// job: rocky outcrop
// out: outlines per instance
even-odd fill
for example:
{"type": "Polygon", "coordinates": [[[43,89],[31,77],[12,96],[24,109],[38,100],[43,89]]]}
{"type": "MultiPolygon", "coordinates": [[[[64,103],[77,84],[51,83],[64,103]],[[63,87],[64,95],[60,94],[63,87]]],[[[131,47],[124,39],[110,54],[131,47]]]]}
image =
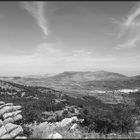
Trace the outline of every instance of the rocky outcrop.
{"type": "Polygon", "coordinates": [[[42,124],[32,126],[33,131],[33,135],[32,138],[41,138],[45,139],[47,138],[52,139],[59,138],[61,139],[66,137],[65,135],[68,133],[73,133],[73,135],[78,135],[74,137],[76,137],[80,138],[77,133],[78,133],[77,126],[78,128],[78,123],[83,121],[83,119],[78,119],[77,116],[74,116],[70,118],[64,118],[62,121],[53,123],[46,122],[40,123],[42,124]]]}
{"type": "Polygon", "coordinates": [[[62,139],[62,135],[60,135],[60,134],[56,132],[56,133],[53,134],[53,133],[48,136],[48,138],[53,139],[62,139]]]}
{"type": "Polygon", "coordinates": [[[64,127],[69,124],[74,122],[78,122],[78,119],[75,115],[74,117],[68,118],[63,119],[61,122],[57,122],[56,125],[59,127],[64,127]]]}
{"type": "Polygon", "coordinates": [[[78,124],[76,123],[74,123],[70,129],[71,130],[75,130],[77,128],[78,124]]]}
{"type": "Polygon", "coordinates": [[[21,126],[16,124],[13,124],[16,122],[21,119],[22,119],[22,115],[20,114],[21,112],[21,106],[15,106],[11,103],[9,103],[5,104],[4,102],[0,101],[0,139],[4,139],[4,138],[8,139],[19,138],[17,139],[21,138],[25,138],[27,137],[23,137],[19,136],[23,133],[23,130],[21,126]]]}

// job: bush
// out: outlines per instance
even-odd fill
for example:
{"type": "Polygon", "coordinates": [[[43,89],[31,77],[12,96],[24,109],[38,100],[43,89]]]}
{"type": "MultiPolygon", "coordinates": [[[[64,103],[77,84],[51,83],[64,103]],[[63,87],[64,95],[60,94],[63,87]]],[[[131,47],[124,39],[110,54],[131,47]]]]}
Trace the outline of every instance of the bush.
{"type": "Polygon", "coordinates": [[[88,130],[89,132],[95,130],[93,131],[107,134],[112,132],[127,133],[131,131],[134,131],[135,127],[135,121],[133,117],[133,116],[137,115],[137,111],[135,109],[128,106],[118,106],[108,110],[99,109],[93,108],[87,108],[81,109],[79,116],[77,116],[81,119],[85,119],[84,120],[81,125],[85,127],[86,125],[88,128],[88,130]]]}
{"type": "Polygon", "coordinates": [[[40,122],[41,120],[41,111],[37,109],[37,108],[34,103],[30,104],[27,104],[27,106],[25,106],[22,113],[23,117],[23,122],[26,123],[33,123],[35,121],[40,122]]]}
{"type": "Polygon", "coordinates": [[[24,125],[22,127],[24,131],[23,132],[24,136],[26,136],[27,138],[31,138],[30,137],[32,134],[33,130],[31,130],[31,128],[24,125]]]}
{"type": "Polygon", "coordinates": [[[68,116],[68,111],[66,110],[64,110],[62,115],[63,117],[64,118],[68,116]]]}

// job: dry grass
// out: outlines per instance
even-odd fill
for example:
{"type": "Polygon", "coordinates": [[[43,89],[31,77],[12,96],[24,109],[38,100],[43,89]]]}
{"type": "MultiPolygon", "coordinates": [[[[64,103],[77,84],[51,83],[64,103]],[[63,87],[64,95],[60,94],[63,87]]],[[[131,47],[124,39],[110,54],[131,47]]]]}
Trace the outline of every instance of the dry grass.
{"type": "Polygon", "coordinates": [[[94,139],[99,139],[97,138],[106,139],[139,139],[140,137],[140,133],[136,132],[132,132],[128,134],[118,134],[114,133],[106,135],[94,132],[89,132],[91,133],[86,132],[85,129],[82,128],[78,126],[77,129],[73,130],[70,130],[70,129],[72,125],[73,124],[70,124],[64,127],[59,127],[54,124],[51,124],[47,122],[43,122],[45,123],[41,123],[38,125],[35,123],[31,125],[27,126],[31,128],[29,129],[34,131],[32,133],[30,137],[30,138],[41,139],[48,138],[48,136],[52,133],[58,132],[64,139],[91,139],[89,138],[94,139]]]}
{"type": "Polygon", "coordinates": [[[31,126],[33,130],[32,135],[31,134],[30,138],[47,138],[49,134],[52,134],[50,133],[54,132],[55,126],[50,124],[51,123],[45,122],[43,123],[42,123],[38,125],[31,126]]]}

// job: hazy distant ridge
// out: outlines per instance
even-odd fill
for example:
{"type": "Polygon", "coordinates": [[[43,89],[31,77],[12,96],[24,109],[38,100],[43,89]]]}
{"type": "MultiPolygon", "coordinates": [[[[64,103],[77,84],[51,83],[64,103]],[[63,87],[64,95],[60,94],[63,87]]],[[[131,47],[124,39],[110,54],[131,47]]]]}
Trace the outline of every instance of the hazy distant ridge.
{"type": "Polygon", "coordinates": [[[63,80],[78,81],[84,81],[82,82],[87,81],[102,80],[115,80],[119,79],[128,78],[127,76],[117,73],[104,71],[98,71],[94,72],[64,72],[48,78],[49,79],[58,80],[58,81],[60,80],[65,81],[63,80]]]}
{"type": "Polygon", "coordinates": [[[140,77],[139,75],[130,77],[127,76],[119,73],[104,71],[97,71],[93,72],[89,71],[85,72],[77,71],[66,71],[64,72],[59,74],[53,75],[45,75],[37,76],[13,77],[14,78],[10,77],[0,78],[0,79],[10,81],[17,83],[28,85],[37,86],[41,86],[50,87],[62,90],[65,89],[71,91],[72,89],[81,90],[104,90],[116,89],[129,88],[139,88],[140,86],[140,77]]]}

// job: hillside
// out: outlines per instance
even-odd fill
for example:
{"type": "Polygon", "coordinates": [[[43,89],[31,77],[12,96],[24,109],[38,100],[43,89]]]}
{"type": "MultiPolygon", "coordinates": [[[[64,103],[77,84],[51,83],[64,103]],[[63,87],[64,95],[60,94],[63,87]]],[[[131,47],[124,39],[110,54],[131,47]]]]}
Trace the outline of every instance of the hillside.
{"type": "MultiPolygon", "coordinates": [[[[83,83],[85,86],[84,82],[87,83],[92,83],[93,80],[95,84],[96,83],[95,89],[97,89],[99,87],[103,88],[102,85],[102,81],[107,81],[107,83],[110,82],[112,83],[112,81],[118,81],[130,79],[126,76],[118,73],[109,72],[105,71],[87,72],[72,72],[68,71],[70,72],[65,72],[52,76],[48,76],[40,77],[39,75],[37,79],[37,76],[32,77],[28,76],[24,77],[10,77],[0,78],[0,79],[5,80],[11,81],[17,83],[34,86],[38,86],[49,87],[60,90],[64,90],[68,89],[67,91],[74,89],[74,90],[76,89],[80,90],[79,89],[85,90],[83,89],[86,87],[82,88],[83,83]]],[[[106,85],[107,87],[107,84],[106,85]]]]}
{"type": "Polygon", "coordinates": [[[140,79],[140,75],[138,75],[130,77],[132,79],[140,79]]]}
{"type": "Polygon", "coordinates": [[[82,85],[85,89],[96,90],[110,90],[125,89],[133,89],[138,88],[139,90],[140,86],[140,79],[127,78],[129,79],[118,80],[106,81],[108,80],[104,81],[96,81],[98,80],[94,81],[91,81],[83,82],[82,85]]]}
{"type": "MultiPolygon", "coordinates": [[[[127,95],[115,94],[114,93],[110,94],[98,94],[97,92],[95,96],[79,96],[78,99],[75,92],[75,96],[68,96],[72,93],[67,94],[66,92],[55,90],[51,88],[44,87],[30,86],[22,85],[6,81],[0,80],[0,96],[1,100],[7,103],[11,102],[16,105],[22,105],[22,113],[23,119],[18,123],[23,127],[24,131],[24,135],[29,138],[29,137],[40,138],[47,138],[47,134],[55,133],[55,131],[63,137],[68,139],[68,133],[70,138],[85,137],[84,135],[88,135],[94,131],[99,134],[103,133],[107,134],[113,132],[111,131],[117,132],[120,128],[124,127],[123,134],[125,131],[125,129],[131,131],[130,126],[133,126],[134,124],[131,119],[135,113],[134,103],[136,99],[140,99],[139,94],[132,94],[131,96],[127,95]],[[74,117],[78,118],[78,120],[82,119],[84,120],[82,123],[74,122],[77,127],[72,133],[70,129],[75,124],[67,125],[67,130],[61,126],[58,127],[59,124],[64,124],[68,119],[70,120],[74,117]],[[122,118],[122,113],[126,115],[122,118]],[[128,127],[126,129],[123,124],[128,127]],[[49,129],[52,129],[51,133],[50,133],[49,129]],[[120,113],[118,115],[118,108],[120,113]],[[81,135],[77,135],[78,132],[81,135]],[[119,121],[122,123],[117,123],[119,121]],[[41,135],[43,131],[43,136],[41,135]],[[124,117],[127,119],[123,119],[124,117]],[[130,108],[128,106],[129,104],[130,108]],[[114,123],[115,120],[115,125],[114,123]],[[109,126],[108,124],[109,121],[109,126]],[[56,128],[54,129],[51,128],[56,128]]],[[[93,138],[93,134],[91,137],[93,138]]],[[[100,82],[102,81],[97,81],[100,82]]]]}
{"type": "Polygon", "coordinates": [[[82,82],[89,81],[100,80],[98,81],[107,80],[114,80],[127,78],[127,76],[117,73],[104,71],[99,71],[93,72],[87,71],[89,72],[84,72],[76,71],[78,72],[71,71],[67,71],[59,74],[53,75],[55,74],[38,75],[29,76],[19,77],[0,77],[0,79],[7,80],[27,80],[27,81],[35,79],[33,80],[48,80],[53,81],[51,80],[60,81],[73,81],[82,82]]]}
{"type": "MultiPolygon", "coordinates": [[[[0,81],[0,98],[1,100],[6,102],[7,103],[11,102],[15,104],[20,105],[23,107],[23,117],[25,117],[25,123],[29,121],[37,120],[41,122],[42,121],[46,118],[47,114],[45,116],[41,114],[46,111],[51,111],[51,110],[55,111],[62,110],[61,112],[63,112],[65,107],[70,106],[76,105],[77,106],[82,105],[89,106],[89,105],[103,108],[107,108],[110,106],[100,101],[102,100],[97,99],[94,97],[82,96],[78,98],[74,98],[77,96],[72,97],[67,95],[63,92],[54,90],[54,89],[42,87],[38,87],[26,86],[5,81],[0,81]]],[[[55,116],[54,112],[52,115],[55,116]]]]}
{"type": "Polygon", "coordinates": [[[117,73],[110,72],[104,71],[97,71],[95,72],[64,72],[48,78],[48,80],[52,80],[63,81],[73,81],[82,82],[89,81],[100,80],[98,81],[107,80],[115,80],[120,79],[127,78],[127,76],[117,73]]]}
{"type": "Polygon", "coordinates": [[[53,89],[49,88],[41,87],[35,87],[29,86],[18,84],[12,82],[0,80],[0,95],[1,99],[8,100],[8,99],[21,98],[29,98],[36,99],[44,97],[42,96],[46,97],[44,96],[49,95],[51,96],[52,95],[61,96],[62,92],[61,91],[57,91],[53,89]]]}
{"type": "Polygon", "coordinates": [[[140,76],[134,76],[130,77],[117,73],[104,71],[88,72],[79,72],[67,71],[69,72],[64,72],[56,75],[50,76],[46,76],[42,77],[38,76],[28,77],[29,76],[23,77],[10,77],[0,78],[1,79],[7,80],[12,82],[21,84],[25,85],[36,86],[40,86],[47,87],[58,90],[68,92],[72,94],[76,94],[78,93],[82,94],[86,94],[90,91],[97,90],[112,90],[127,89],[131,89],[140,88],[140,76]]]}

